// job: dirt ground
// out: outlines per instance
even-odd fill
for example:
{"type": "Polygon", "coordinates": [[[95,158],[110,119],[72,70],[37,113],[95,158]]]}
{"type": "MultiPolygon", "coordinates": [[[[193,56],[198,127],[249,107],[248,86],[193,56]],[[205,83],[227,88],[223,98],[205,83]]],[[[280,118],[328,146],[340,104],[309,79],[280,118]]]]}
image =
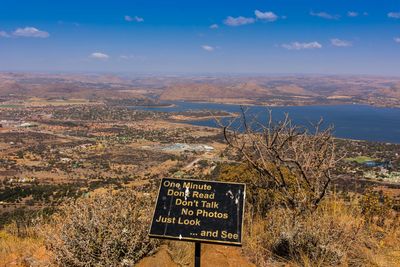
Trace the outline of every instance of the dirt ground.
{"type": "MultiPolygon", "coordinates": [[[[249,262],[246,258],[241,255],[239,248],[228,246],[218,245],[202,244],[201,255],[201,266],[204,267],[255,267],[255,265],[249,262]]],[[[143,259],[135,266],[140,267],[177,267],[181,266],[174,262],[165,245],[154,255],[143,259]]],[[[194,257],[191,262],[188,266],[193,266],[194,257]]],[[[193,258],[194,256],[194,250],[193,252],[193,258]]]]}

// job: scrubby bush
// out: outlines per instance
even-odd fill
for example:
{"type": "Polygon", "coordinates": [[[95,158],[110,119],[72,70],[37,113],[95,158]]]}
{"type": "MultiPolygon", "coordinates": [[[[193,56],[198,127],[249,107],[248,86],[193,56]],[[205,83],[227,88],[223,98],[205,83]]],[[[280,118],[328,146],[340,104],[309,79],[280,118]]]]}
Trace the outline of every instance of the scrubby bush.
{"type": "Polygon", "coordinates": [[[52,252],[54,260],[59,266],[132,266],[142,258],[155,252],[159,244],[157,240],[149,239],[148,234],[152,205],[149,197],[136,194],[130,190],[117,191],[119,192],[108,191],[84,198],[79,199],[62,206],[60,212],[53,216],[50,224],[42,230],[47,248],[52,252]]]}
{"type": "Polygon", "coordinates": [[[380,226],[384,226],[385,220],[391,216],[389,216],[392,211],[393,202],[392,199],[385,195],[381,192],[371,191],[373,190],[367,190],[362,197],[359,204],[362,210],[362,212],[366,219],[370,223],[374,223],[380,226]]]}

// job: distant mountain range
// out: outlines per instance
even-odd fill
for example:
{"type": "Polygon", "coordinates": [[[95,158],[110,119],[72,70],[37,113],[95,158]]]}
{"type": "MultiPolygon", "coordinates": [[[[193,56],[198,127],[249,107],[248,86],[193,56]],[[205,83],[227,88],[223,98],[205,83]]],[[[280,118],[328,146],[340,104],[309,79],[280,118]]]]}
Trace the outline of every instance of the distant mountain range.
{"type": "Polygon", "coordinates": [[[400,77],[360,76],[316,75],[259,76],[165,76],[139,76],[92,74],[58,74],[36,73],[4,73],[0,74],[0,97],[4,102],[14,97],[23,98],[37,97],[44,98],[79,98],[100,100],[109,99],[145,99],[155,101],[200,101],[245,104],[286,105],[344,104],[368,104],[372,105],[400,107],[400,77]]]}

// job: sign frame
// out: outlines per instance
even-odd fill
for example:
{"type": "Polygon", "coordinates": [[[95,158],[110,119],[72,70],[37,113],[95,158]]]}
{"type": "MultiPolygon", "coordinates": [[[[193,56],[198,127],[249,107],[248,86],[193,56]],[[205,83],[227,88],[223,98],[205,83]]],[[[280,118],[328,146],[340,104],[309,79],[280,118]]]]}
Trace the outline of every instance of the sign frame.
{"type": "Polygon", "coordinates": [[[244,218],[245,214],[246,192],[246,184],[244,183],[223,181],[215,181],[196,179],[190,179],[192,178],[185,179],[164,177],[161,180],[155,204],[154,205],[153,214],[148,234],[149,237],[163,239],[179,241],[200,243],[217,244],[222,245],[237,246],[241,247],[243,240],[244,218]],[[230,184],[239,185],[243,186],[243,205],[241,217],[241,221],[240,242],[229,241],[215,240],[209,240],[200,238],[171,236],[165,235],[151,234],[151,229],[152,229],[155,217],[157,205],[163,183],[165,179],[180,181],[187,181],[202,182],[218,184],[230,184]]]}

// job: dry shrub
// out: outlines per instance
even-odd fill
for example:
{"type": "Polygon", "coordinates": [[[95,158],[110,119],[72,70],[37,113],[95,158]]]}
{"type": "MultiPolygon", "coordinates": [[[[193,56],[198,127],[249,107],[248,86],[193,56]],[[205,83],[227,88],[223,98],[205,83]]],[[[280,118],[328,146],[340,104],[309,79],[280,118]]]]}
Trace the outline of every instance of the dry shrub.
{"type": "Polygon", "coordinates": [[[151,199],[145,196],[139,196],[129,189],[116,192],[109,191],[85,198],[81,198],[73,202],[63,205],[59,213],[55,214],[50,224],[42,229],[48,249],[52,252],[55,262],[60,266],[132,266],[142,258],[154,252],[159,245],[159,240],[149,239],[148,234],[152,206],[151,199]]]}
{"type": "Polygon", "coordinates": [[[326,195],[332,180],[331,170],[333,170],[338,160],[336,153],[336,146],[332,133],[333,127],[323,127],[323,119],[310,127],[295,126],[287,113],[282,121],[273,121],[271,109],[267,115],[267,122],[261,122],[257,116],[248,117],[247,110],[242,108],[241,115],[224,124],[220,122],[225,139],[230,149],[249,165],[252,170],[258,173],[259,178],[252,182],[254,187],[271,190],[274,196],[274,204],[283,205],[300,214],[315,210],[326,195]]]}

